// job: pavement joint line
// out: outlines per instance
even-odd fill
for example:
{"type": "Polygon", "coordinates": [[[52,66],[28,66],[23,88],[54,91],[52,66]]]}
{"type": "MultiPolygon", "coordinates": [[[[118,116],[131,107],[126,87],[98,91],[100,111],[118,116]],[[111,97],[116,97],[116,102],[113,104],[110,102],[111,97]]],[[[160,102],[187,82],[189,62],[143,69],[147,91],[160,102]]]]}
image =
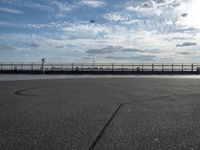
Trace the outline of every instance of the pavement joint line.
{"type": "Polygon", "coordinates": [[[148,101],[151,101],[158,100],[171,97],[172,96],[160,96],[162,97],[157,97],[149,99],[143,100],[138,102],[134,102],[120,103],[119,105],[114,112],[110,118],[99,133],[95,139],[92,143],[92,144],[89,148],[89,150],[93,150],[98,142],[99,142],[100,139],[103,135],[107,128],[113,120],[114,118],[122,107],[126,105],[132,104],[136,104],[148,101]]]}

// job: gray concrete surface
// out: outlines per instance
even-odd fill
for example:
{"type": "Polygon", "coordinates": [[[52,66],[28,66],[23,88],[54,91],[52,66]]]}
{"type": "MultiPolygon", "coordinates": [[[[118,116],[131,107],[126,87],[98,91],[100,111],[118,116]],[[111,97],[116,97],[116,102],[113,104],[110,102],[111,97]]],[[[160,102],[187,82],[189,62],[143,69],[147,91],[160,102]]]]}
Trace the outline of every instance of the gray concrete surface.
{"type": "Polygon", "coordinates": [[[100,78],[173,78],[196,79],[200,79],[200,75],[108,75],[73,75],[61,74],[55,75],[51,74],[45,75],[47,74],[42,75],[44,74],[0,74],[0,81],[8,81],[25,80],[30,80],[47,79],[72,79],[93,78],[97,79],[100,78]]]}
{"type": "Polygon", "coordinates": [[[130,78],[93,78],[37,80],[11,81],[0,81],[0,149],[5,150],[74,150],[90,150],[94,149],[105,150],[131,150],[135,149],[142,150],[151,150],[192,149],[200,149],[200,79],[184,78],[130,78]]]}

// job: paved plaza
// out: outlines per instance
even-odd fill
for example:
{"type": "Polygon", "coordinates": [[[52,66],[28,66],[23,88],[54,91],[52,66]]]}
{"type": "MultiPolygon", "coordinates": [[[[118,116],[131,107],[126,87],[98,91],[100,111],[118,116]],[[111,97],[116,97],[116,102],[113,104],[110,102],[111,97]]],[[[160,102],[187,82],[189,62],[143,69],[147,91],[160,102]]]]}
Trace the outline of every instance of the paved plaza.
{"type": "Polygon", "coordinates": [[[61,79],[52,79],[5,81],[0,81],[0,149],[5,150],[177,150],[182,149],[189,150],[195,150],[200,149],[200,79],[196,78],[145,78],[128,78],[130,77],[122,78],[115,77],[109,78],[102,78],[83,78],[61,79]]]}

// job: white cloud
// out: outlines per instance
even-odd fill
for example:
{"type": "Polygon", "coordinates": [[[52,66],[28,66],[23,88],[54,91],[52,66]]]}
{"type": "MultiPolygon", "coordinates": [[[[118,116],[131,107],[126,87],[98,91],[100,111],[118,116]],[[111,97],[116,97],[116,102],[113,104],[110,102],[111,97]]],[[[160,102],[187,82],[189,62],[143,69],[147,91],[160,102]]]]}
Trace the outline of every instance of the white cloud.
{"type": "Polygon", "coordinates": [[[18,5],[21,6],[25,7],[30,8],[41,10],[46,11],[53,11],[53,7],[52,9],[49,5],[42,4],[37,2],[31,1],[29,1],[25,0],[27,1],[18,2],[18,5]]]}
{"type": "MultiPolygon", "coordinates": [[[[43,37],[33,34],[31,35],[27,34],[26,36],[22,34],[21,35],[17,34],[13,35],[12,37],[8,35],[3,35],[0,37],[1,41],[12,41],[18,43],[22,45],[26,43],[29,45],[33,43],[37,44],[41,48],[60,47],[64,47],[69,45],[73,45],[77,49],[87,50],[87,49],[104,47],[112,45],[113,46],[118,46],[143,49],[145,50],[150,48],[151,49],[158,49],[158,51],[165,51],[169,53],[175,53],[177,41],[181,41],[178,39],[174,39],[177,37],[181,37],[190,38],[192,34],[188,33],[160,33],[156,31],[139,31],[132,29],[134,28],[129,28],[118,25],[111,27],[109,25],[89,24],[68,24],[67,26],[63,26],[62,29],[64,32],[58,36],[43,37]],[[69,38],[73,35],[73,39],[69,38]]],[[[193,37],[197,43],[199,38],[200,41],[200,36],[193,37]]],[[[163,53],[163,56],[167,54],[163,53]]],[[[148,53],[148,51],[145,52],[148,53]]]]}
{"type": "Polygon", "coordinates": [[[98,34],[106,34],[110,32],[111,29],[112,28],[105,25],[93,24],[70,24],[72,25],[63,28],[62,30],[67,34],[69,34],[77,36],[79,38],[83,37],[86,38],[90,38],[95,37],[100,35],[98,34]]]}
{"type": "Polygon", "coordinates": [[[142,15],[146,14],[147,15],[151,15],[156,14],[154,15],[160,16],[163,12],[163,10],[159,8],[155,7],[145,7],[141,6],[143,7],[139,6],[134,7],[136,6],[127,6],[126,10],[140,13],[141,14],[142,12],[142,15]]]}
{"type": "MultiPolygon", "coordinates": [[[[199,45],[194,43],[200,43],[200,35],[197,31],[191,32],[185,32],[187,28],[179,18],[185,19],[193,13],[183,16],[180,14],[188,13],[186,8],[181,8],[185,3],[174,6],[176,4],[180,4],[176,1],[171,0],[157,0],[156,2],[152,1],[135,5],[124,5],[122,9],[113,9],[109,11],[109,9],[105,15],[100,14],[107,20],[112,22],[101,23],[106,20],[95,20],[95,23],[90,23],[87,21],[76,21],[70,23],[66,21],[59,21],[36,24],[32,23],[26,24],[22,22],[12,24],[12,23],[1,21],[0,26],[6,26],[17,27],[21,28],[41,30],[47,28],[51,28],[53,35],[36,34],[34,35],[27,33],[19,35],[20,34],[0,35],[0,42],[5,43],[9,41],[17,46],[35,50],[52,50],[53,54],[62,51],[67,53],[70,52],[68,56],[74,59],[86,55],[89,49],[100,49],[102,53],[102,48],[109,48],[113,47],[117,51],[119,51],[119,47],[122,48],[138,49],[143,50],[142,56],[151,56],[159,61],[166,60],[170,60],[179,61],[176,58],[176,54],[182,55],[179,57],[184,57],[185,52],[190,50],[191,51],[198,52],[199,45]],[[75,51],[81,53],[81,55],[75,55],[75,51]],[[177,18],[180,24],[177,23],[177,18]],[[185,43],[189,41],[192,43],[185,43]],[[192,46],[185,46],[190,45],[192,46]]],[[[48,7],[53,7],[56,15],[65,16],[70,12],[83,6],[93,7],[95,8],[105,6],[105,2],[103,1],[82,0],[69,3],[71,4],[58,1],[53,1],[48,7]]],[[[121,54],[125,54],[121,51],[115,53],[119,56],[113,56],[113,58],[123,58],[129,59],[121,54]]],[[[130,57],[130,60],[135,57],[130,57]]],[[[35,7],[41,7],[36,5],[35,7]]]]}
{"type": "Polygon", "coordinates": [[[128,13],[116,12],[109,12],[111,13],[107,13],[102,16],[106,19],[106,20],[120,23],[126,25],[134,24],[142,22],[140,19],[132,19],[131,15],[127,14],[128,13]]]}
{"type": "Polygon", "coordinates": [[[129,16],[122,15],[119,13],[111,12],[113,13],[108,13],[104,15],[104,18],[110,21],[118,22],[119,21],[128,21],[129,20],[129,16]]]}
{"type": "Polygon", "coordinates": [[[122,24],[130,25],[131,24],[140,23],[142,21],[138,19],[133,19],[126,21],[122,22],[122,24]]]}
{"type": "Polygon", "coordinates": [[[180,17],[178,21],[177,20],[177,25],[187,26],[188,27],[192,27],[200,29],[200,19],[199,21],[200,15],[200,1],[198,0],[190,0],[190,1],[183,3],[178,7],[175,9],[181,14],[188,14],[184,17],[180,17]]]}
{"type": "Polygon", "coordinates": [[[56,1],[52,1],[48,2],[50,3],[50,6],[48,7],[52,8],[53,12],[57,18],[60,18],[65,17],[66,13],[75,9],[77,6],[73,4],[70,4],[66,2],[57,1],[55,0],[56,1]]]}
{"type": "Polygon", "coordinates": [[[25,12],[18,10],[9,8],[1,7],[0,8],[1,13],[2,12],[14,14],[23,14],[25,12]]]}
{"type": "Polygon", "coordinates": [[[35,3],[27,3],[26,1],[26,5],[29,7],[37,8],[43,10],[48,11],[52,13],[53,13],[53,17],[55,15],[56,18],[61,18],[65,17],[68,13],[68,12],[75,11],[75,10],[84,6],[93,7],[93,8],[102,7],[106,5],[106,3],[102,0],[83,0],[73,1],[70,3],[67,1],[52,0],[48,0],[48,5],[43,5],[35,3]]]}
{"type": "Polygon", "coordinates": [[[54,7],[60,11],[68,11],[72,10],[73,6],[72,8],[72,5],[70,5],[67,3],[56,1],[52,1],[51,3],[54,7]]]}
{"type": "Polygon", "coordinates": [[[126,10],[131,11],[142,13],[146,13],[150,15],[151,14],[157,14],[155,15],[160,16],[162,13],[171,14],[174,12],[172,10],[177,7],[181,4],[184,3],[182,2],[187,0],[181,0],[183,1],[179,0],[148,0],[147,2],[143,2],[132,5],[133,4],[129,2],[126,6],[126,10]]]}
{"type": "Polygon", "coordinates": [[[102,7],[106,5],[106,3],[104,1],[100,0],[81,0],[80,3],[80,4],[85,5],[96,8],[97,7],[102,7]]]}
{"type": "MultiPolygon", "coordinates": [[[[99,49],[111,46],[116,48],[116,52],[118,47],[133,49],[143,49],[141,59],[142,61],[142,56],[146,56],[149,55],[156,58],[157,62],[167,60],[174,61],[178,61],[175,57],[178,52],[187,51],[188,47],[183,47],[182,51],[176,47],[177,41],[179,40],[174,40],[175,37],[191,37],[189,33],[180,33],[172,34],[166,33],[166,34],[155,31],[136,31],[132,28],[128,28],[118,25],[112,28],[107,25],[89,24],[72,24],[69,26],[63,28],[64,33],[57,36],[48,36],[33,34],[3,34],[0,38],[1,42],[11,41],[14,43],[18,43],[16,47],[25,49],[30,50],[30,49],[35,50],[46,50],[51,49],[55,53],[60,52],[64,52],[68,53],[70,58],[73,58],[73,61],[78,60],[78,58],[83,57],[87,55],[86,51],[90,49],[99,49]],[[75,50],[83,54],[80,56],[75,54],[75,50]],[[97,36],[102,33],[104,33],[104,36],[97,36]],[[68,38],[73,35],[74,39],[68,38]],[[96,36],[99,38],[94,38],[96,36]]],[[[123,56],[123,52],[119,51],[114,57],[123,56]]],[[[98,61],[104,61],[104,58],[99,58],[98,61]]],[[[194,38],[200,39],[200,35],[194,38]]],[[[178,43],[184,43],[184,41],[178,43]]],[[[179,57],[185,57],[184,55],[179,57]]],[[[130,59],[126,61],[130,61],[130,59]]]]}
{"type": "Polygon", "coordinates": [[[37,30],[50,28],[61,29],[65,27],[70,25],[71,24],[65,21],[50,22],[45,24],[39,24],[27,23],[29,24],[25,23],[13,23],[4,21],[0,21],[0,26],[4,26],[11,27],[19,28],[30,29],[37,30]]]}

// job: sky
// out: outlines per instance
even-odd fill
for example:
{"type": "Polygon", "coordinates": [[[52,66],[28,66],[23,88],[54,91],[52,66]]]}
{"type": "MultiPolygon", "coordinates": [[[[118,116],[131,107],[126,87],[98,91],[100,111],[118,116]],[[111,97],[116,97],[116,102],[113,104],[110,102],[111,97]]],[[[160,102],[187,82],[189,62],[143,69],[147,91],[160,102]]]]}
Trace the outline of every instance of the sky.
{"type": "Polygon", "coordinates": [[[195,63],[200,62],[200,0],[0,0],[0,62],[37,62],[44,58],[49,62],[84,63],[96,62],[97,63],[134,63],[138,62],[145,63],[195,63]]]}

